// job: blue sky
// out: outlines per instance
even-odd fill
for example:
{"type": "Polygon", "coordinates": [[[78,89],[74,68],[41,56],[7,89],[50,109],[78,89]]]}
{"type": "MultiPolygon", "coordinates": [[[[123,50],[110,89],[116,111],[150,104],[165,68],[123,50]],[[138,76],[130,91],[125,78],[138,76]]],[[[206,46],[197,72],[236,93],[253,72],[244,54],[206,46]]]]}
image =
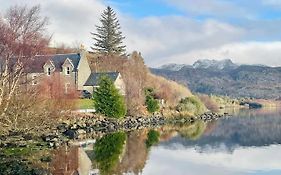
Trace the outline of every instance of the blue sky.
{"type": "Polygon", "coordinates": [[[192,64],[198,59],[211,59],[220,60],[228,58],[232,59],[234,62],[244,64],[264,64],[272,66],[281,66],[281,0],[59,0],[61,1],[53,0],[0,0],[0,14],[4,14],[6,9],[11,6],[17,4],[30,6],[40,4],[42,11],[42,15],[49,17],[50,21],[48,28],[48,32],[53,35],[52,42],[54,46],[64,43],[70,45],[74,45],[81,42],[89,48],[94,43],[89,32],[95,32],[95,25],[99,25],[100,14],[110,4],[116,12],[120,21],[122,31],[126,38],[124,42],[127,46],[127,50],[129,53],[135,50],[141,52],[147,64],[153,67],[157,67],[163,64],[172,63],[192,64]]]}
{"type": "Polygon", "coordinates": [[[161,0],[115,0],[111,0],[106,2],[106,4],[112,6],[119,9],[123,12],[128,14],[134,17],[139,18],[147,17],[152,16],[158,16],[177,15],[182,15],[184,14],[181,10],[166,3],[161,0]]]}
{"type": "MultiPolygon", "coordinates": [[[[108,5],[113,6],[125,13],[127,13],[137,18],[152,16],[158,16],[179,15],[188,16],[200,19],[208,18],[212,18],[212,17],[216,18],[218,17],[225,20],[232,20],[241,18],[240,14],[231,16],[227,15],[218,16],[215,12],[212,14],[207,11],[200,11],[200,6],[196,14],[194,11],[183,10],[186,8],[183,6],[193,6],[192,3],[196,3],[196,1],[190,1],[182,2],[175,0],[180,3],[173,4],[171,0],[108,0],[104,0],[105,4],[108,5]],[[182,4],[182,7],[178,6],[182,4]]],[[[260,19],[267,20],[272,20],[281,19],[281,13],[280,9],[281,5],[281,1],[275,0],[263,0],[265,1],[259,0],[247,0],[249,1],[241,0],[219,0],[221,1],[213,0],[207,0],[210,2],[217,2],[223,4],[221,7],[228,5],[229,6],[238,7],[238,9],[243,9],[249,16],[250,14],[257,19],[256,20],[260,19]]],[[[197,2],[208,2],[200,0],[197,2]]],[[[234,7],[232,10],[236,10],[234,7]]],[[[222,10],[221,8],[216,10],[222,10]]]]}

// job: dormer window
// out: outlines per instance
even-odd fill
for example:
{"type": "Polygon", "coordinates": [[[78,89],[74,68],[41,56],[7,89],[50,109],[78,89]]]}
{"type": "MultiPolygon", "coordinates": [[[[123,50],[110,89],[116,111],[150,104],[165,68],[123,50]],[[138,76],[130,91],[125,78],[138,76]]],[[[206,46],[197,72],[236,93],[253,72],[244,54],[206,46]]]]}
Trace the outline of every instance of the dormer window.
{"type": "Polygon", "coordinates": [[[54,73],[55,69],[55,64],[50,60],[49,60],[44,64],[43,69],[44,67],[44,73],[48,76],[50,76],[53,71],[54,73]]]}
{"type": "Polygon", "coordinates": [[[65,71],[66,75],[70,75],[70,67],[66,67],[66,73],[65,71]]]}
{"type": "Polygon", "coordinates": [[[51,68],[49,66],[47,69],[47,75],[50,76],[51,74],[51,68]]]}
{"type": "Polygon", "coordinates": [[[74,68],[72,61],[68,58],[67,57],[62,66],[63,72],[61,72],[65,75],[70,75],[74,68]]]}

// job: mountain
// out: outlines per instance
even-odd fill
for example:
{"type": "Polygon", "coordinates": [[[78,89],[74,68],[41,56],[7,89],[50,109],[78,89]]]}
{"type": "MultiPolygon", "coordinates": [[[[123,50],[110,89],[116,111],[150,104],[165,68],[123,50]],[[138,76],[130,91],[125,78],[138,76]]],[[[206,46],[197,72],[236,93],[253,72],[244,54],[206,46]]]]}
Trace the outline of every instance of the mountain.
{"type": "Polygon", "coordinates": [[[159,68],[155,68],[151,69],[152,73],[159,75],[178,82],[183,84],[187,86],[194,92],[209,94],[226,95],[234,97],[249,97],[271,99],[277,99],[281,97],[281,67],[269,67],[261,65],[241,65],[235,64],[230,60],[215,61],[213,60],[198,60],[191,66],[189,65],[183,66],[179,69],[174,69],[171,67],[168,69],[159,68]]]}
{"type": "Polygon", "coordinates": [[[185,66],[187,65],[184,64],[165,64],[167,65],[163,65],[159,68],[161,69],[174,71],[178,71],[179,70],[185,66]]]}
{"type": "Polygon", "coordinates": [[[218,70],[227,69],[233,69],[238,67],[238,65],[234,64],[230,59],[220,60],[222,61],[212,60],[205,59],[201,59],[197,61],[191,66],[194,68],[208,69],[206,68],[215,69],[220,69],[218,70]]]}
{"type": "Polygon", "coordinates": [[[183,68],[208,69],[206,68],[215,69],[220,69],[218,70],[227,69],[233,69],[238,67],[238,65],[233,63],[230,59],[226,59],[218,61],[219,60],[211,60],[205,59],[201,59],[197,61],[192,65],[181,64],[177,64],[171,63],[173,64],[168,64],[162,65],[162,66],[158,68],[161,69],[174,71],[178,71],[183,68]]]}

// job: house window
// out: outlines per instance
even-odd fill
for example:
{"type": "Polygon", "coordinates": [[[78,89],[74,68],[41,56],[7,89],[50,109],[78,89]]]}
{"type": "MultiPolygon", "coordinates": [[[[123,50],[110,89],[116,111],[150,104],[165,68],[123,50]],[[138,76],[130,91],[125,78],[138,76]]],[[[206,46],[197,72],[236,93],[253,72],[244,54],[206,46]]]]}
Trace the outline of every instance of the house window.
{"type": "Polygon", "coordinates": [[[70,67],[66,67],[66,75],[70,75],[70,67]]]}
{"type": "Polygon", "coordinates": [[[38,84],[37,80],[37,76],[35,75],[33,75],[32,80],[32,85],[37,85],[38,84]]]}
{"type": "Polygon", "coordinates": [[[65,83],[65,94],[68,94],[70,91],[70,83],[65,83]]]}
{"type": "Polygon", "coordinates": [[[50,76],[51,74],[51,68],[49,66],[47,69],[47,75],[50,76]]]}

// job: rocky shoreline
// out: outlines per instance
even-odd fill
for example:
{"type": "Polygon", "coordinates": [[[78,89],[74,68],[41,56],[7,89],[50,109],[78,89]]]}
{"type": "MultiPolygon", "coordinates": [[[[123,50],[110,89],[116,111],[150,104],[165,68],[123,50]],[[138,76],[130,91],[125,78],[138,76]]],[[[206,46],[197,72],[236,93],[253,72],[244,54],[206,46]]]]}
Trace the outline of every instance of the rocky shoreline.
{"type": "Polygon", "coordinates": [[[137,130],[145,128],[156,128],[164,125],[171,124],[177,124],[192,123],[198,120],[209,122],[229,115],[227,113],[221,114],[214,113],[208,112],[210,113],[205,113],[199,116],[189,117],[179,117],[167,118],[159,115],[155,115],[150,117],[132,117],[128,116],[120,120],[102,117],[84,116],[86,117],[76,117],[62,121],[58,125],[50,131],[36,138],[30,134],[11,132],[7,135],[0,136],[0,147],[26,147],[30,143],[35,140],[39,141],[38,146],[43,146],[45,145],[52,148],[58,147],[63,144],[71,142],[75,140],[79,140],[83,139],[88,138],[98,137],[107,133],[118,131],[124,131],[137,130]]]}

